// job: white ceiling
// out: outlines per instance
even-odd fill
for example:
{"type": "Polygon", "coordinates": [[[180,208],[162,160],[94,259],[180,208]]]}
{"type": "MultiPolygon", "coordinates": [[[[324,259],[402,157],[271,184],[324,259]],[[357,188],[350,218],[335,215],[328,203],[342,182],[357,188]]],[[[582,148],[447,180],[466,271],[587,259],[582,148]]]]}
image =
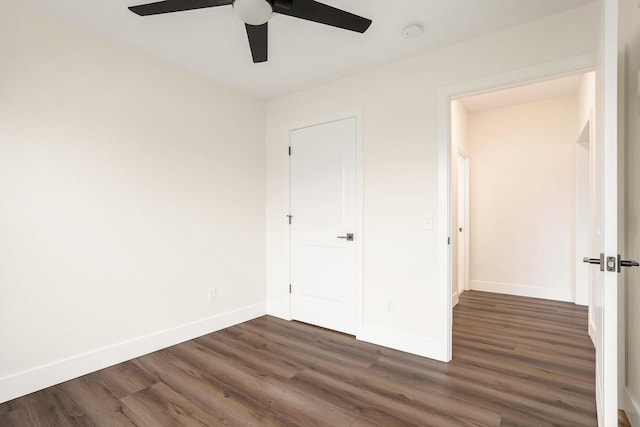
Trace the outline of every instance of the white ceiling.
{"type": "Polygon", "coordinates": [[[546,99],[568,96],[577,95],[580,85],[581,80],[584,74],[579,74],[566,77],[534,83],[530,84],[462,98],[461,101],[468,113],[478,112],[486,110],[539,101],[546,99]]]}
{"type": "Polygon", "coordinates": [[[252,64],[244,26],[238,19],[230,6],[226,6],[153,16],[140,17],[129,11],[126,7],[148,2],[143,0],[20,0],[26,3],[75,24],[201,74],[230,87],[263,99],[270,99],[372,67],[415,55],[423,51],[469,39],[573,8],[589,4],[596,0],[323,0],[327,4],[373,19],[373,24],[364,35],[277,14],[269,22],[269,63],[252,64]],[[402,30],[409,23],[420,23],[426,30],[421,37],[409,39],[403,37],[402,30]]]}

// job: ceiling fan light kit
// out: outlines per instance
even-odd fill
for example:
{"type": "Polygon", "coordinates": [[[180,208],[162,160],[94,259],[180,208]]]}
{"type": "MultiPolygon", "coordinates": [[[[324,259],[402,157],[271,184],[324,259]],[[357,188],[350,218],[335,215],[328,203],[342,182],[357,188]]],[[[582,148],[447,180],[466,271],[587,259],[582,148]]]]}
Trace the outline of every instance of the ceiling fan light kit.
{"type": "Polygon", "coordinates": [[[129,7],[132,12],[140,16],[154,15],[212,7],[232,5],[235,13],[242,22],[244,22],[254,63],[266,62],[268,58],[268,22],[272,15],[276,13],[340,28],[356,32],[363,33],[368,29],[372,22],[371,20],[331,6],[312,0],[166,0],[157,2],[129,7]]]}
{"type": "Polygon", "coordinates": [[[263,25],[270,19],[273,13],[272,5],[268,1],[262,0],[235,0],[233,3],[233,9],[238,18],[246,24],[253,25],[263,25]]]}

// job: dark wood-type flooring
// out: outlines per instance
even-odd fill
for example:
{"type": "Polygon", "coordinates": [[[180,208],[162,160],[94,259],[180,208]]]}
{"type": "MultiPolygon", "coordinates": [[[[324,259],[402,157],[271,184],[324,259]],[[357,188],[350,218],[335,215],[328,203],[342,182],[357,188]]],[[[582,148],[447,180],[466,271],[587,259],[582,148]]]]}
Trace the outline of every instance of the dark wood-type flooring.
{"type": "Polygon", "coordinates": [[[296,322],[288,322],[267,316],[99,371],[0,405],[0,426],[313,426],[583,426],[596,426],[594,391],[594,349],[587,335],[587,311],[572,304],[477,292],[465,292],[454,312],[454,361],[447,364],[356,341],[353,337],[296,322]]]}

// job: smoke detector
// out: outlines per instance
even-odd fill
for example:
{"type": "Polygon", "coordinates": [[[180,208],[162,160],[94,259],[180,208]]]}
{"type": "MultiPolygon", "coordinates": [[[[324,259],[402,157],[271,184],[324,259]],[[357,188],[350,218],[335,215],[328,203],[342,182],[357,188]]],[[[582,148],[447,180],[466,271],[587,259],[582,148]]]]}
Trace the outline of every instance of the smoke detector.
{"type": "Polygon", "coordinates": [[[422,25],[418,24],[410,24],[405,27],[402,31],[403,36],[406,38],[416,38],[422,35],[424,31],[422,25]]]}

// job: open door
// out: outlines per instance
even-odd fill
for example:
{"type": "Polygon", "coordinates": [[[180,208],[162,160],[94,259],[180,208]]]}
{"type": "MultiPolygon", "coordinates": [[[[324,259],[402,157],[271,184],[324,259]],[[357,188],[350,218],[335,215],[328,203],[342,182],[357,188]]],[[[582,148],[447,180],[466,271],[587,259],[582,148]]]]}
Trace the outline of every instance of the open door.
{"type": "Polygon", "coordinates": [[[593,161],[592,200],[593,212],[590,243],[591,256],[583,260],[593,264],[590,279],[592,290],[592,303],[590,317],[595,323],[596,365],[596,400],[599,426],[617,426],[618,396],[618,295],[621,288],[620,273],[621,267],[637,266],[636,262],[620,260],[621,244],[618,239],[620,229],[624,224],[620,221],[623,205],[619,189],[623,187],[624,170],[620,167],[624,146],[622,136],[618,134],[619,120],[624,120],[624,114],[619,109],[619,85],[624,83],[618,77],[619,57],[619,0],[603,0],[603,29],[596,74],[597,82],[596,142],[593,161]]]}
{"type": "Polygon", "coordinates": [[[609,258],[618,256],[618,137],[617,133],[618,87],[617,77],[618,71],[618,0],[603,0],[603,28],[596,74],[596,138],[593,163],[592,198],[593,213],[590,237],[591,258],[584,260],[593,264],[590,278],[592,297],[591,315],[595,328],[594,342],[596,347],[596,400],[599,426],[617,425],[618,391],[617,350],[618,280],[617,267],[611,272],[608,263],[609,258]]]}

